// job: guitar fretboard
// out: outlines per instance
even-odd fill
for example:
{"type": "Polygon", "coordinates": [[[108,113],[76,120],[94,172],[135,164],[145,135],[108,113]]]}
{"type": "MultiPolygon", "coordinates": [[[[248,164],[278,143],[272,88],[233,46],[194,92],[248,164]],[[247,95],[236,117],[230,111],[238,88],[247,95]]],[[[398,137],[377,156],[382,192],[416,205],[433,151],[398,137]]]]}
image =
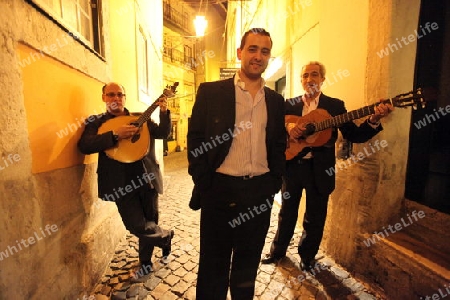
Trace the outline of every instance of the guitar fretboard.
{"type": "Polygon", "coordinates": [[[152,114],[159,106],[158,102],[162,97],[166,97],[168,98],[173,97],[176,92],[176,89],[179,84],[179,82],[174,82],[173,86],[169,87],[167,87],[161,95],[145,110],[135,122],[138,127],[141,127],[145,122],[149,120],[152,114]]]}
{"type": "Polygon", "coordinates": [[[324,130],[333,127],[339,127],[343,124],[356,119],[362,118],[375,113],[375,107],[381,103],[391,103],[391,99],[387,99],[377,103],[355,110],[333,117],[317,123],[315,124],[316,128],[315,132],[324,130]]]}
{"type": "Polygon", "coordinates": [[[152,114],[156,109],[159,105],[158,104],[160,98],[164,96],[164,94],[162,94],[154,103],[149,106],[145,112],[141,114],[136,122],[139,128],[140,127],[145,123],[145,122],[149,120],[152,114]]]}

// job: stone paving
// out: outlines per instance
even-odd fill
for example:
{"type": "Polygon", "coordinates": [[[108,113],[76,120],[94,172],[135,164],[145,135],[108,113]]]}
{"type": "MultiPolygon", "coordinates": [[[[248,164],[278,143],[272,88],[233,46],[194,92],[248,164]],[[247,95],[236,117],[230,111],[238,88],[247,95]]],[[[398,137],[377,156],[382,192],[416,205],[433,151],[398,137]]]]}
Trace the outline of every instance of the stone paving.
{"type": "MultiPolygon", "coordinates": [[[[187,165],[186,152],[169,153],[164,159],[165,167],[165,193],[160,198],[160,225],[164,228],[171,228],[175,230],[175,235],[172,242],[172,251],[169,264],[161,263],[161,249],[155,248],[153,260],[154,270],[145,282],[135,283],[133,275],[138,267],[137,239],[129,233],[118,246],[114,256],[100,283],[96,287],[92,294],[84,299],[117,299],[174,300],[178,299],[195,300],[196,275],[198,270],[199,250],[199,223],[200,211],[189,210],[188,203],[193,185],[190,177],[187,173],[187,165]]],[[[365,300],[384,299],[382,295],[374,295],[361,283],[352,278],[350,274],[337,265],[333,260],[319,252],[321,267],[314,270],[314,274],[305,274],[298,269],[299,259],[296,253],[296,245],[300,229],[296,229],[295,242],[290,245],[288,255],[276,265],[260,265],[256,282],[255,299],[261,300],[278,299],[282,300],[307,299],[361,299],[365,300]]],[[[277,215],[280,207],[275,204],[272,211],[271,224],[263,253],[267,253],[276,231],[277,215]]]]}

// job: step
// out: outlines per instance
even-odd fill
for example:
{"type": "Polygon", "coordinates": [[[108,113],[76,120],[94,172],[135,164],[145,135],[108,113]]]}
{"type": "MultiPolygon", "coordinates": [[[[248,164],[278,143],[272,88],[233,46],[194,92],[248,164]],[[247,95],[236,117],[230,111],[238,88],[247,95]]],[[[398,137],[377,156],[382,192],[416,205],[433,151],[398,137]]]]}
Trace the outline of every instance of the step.
{"type": "MultiPolygon", "coordinates": [[[[357,274],[370,284],[381,288],[389,299],[441,299],[450,295],[450,248],[448,227],[450,218],[449,216],[415,203],[407,203],[405,211],[410,212],[423,210],[426,217],[403,229],[378,240],[369,247],[361,247],[358,252],[361,257],[357,259],[362,263],[355,267],[357,274]]],[[[365,234],[364,239],[373,237],[373,235],[365,234]]]]}

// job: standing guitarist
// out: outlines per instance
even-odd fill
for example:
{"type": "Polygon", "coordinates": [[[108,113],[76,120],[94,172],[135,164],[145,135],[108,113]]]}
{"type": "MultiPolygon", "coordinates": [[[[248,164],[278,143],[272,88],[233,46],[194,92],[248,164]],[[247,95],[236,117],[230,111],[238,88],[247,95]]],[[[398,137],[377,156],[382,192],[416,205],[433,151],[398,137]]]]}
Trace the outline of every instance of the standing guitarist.
{"type": "Polygon", "coordinates": [[[163,139],[168,137],[171,129],[171,121],[170,112],[167,108],[167,102],[165,97],[159,98],[160,116],[160,125],[150,120],[147,122],[150,135],[149,151],[142,159],[129,163],[120,162],[107,156],[104,151],[115,146],[121,139],[130,139],[139,129],[133,125],[123,125],[113,131],[109,131],[99,134],[98,130],[102,124],[113,118],[131,114],[125,107],[126,96],[124,87],[117,83],[111,82],[102,87],[102,98],[106,105],[107,112],[97,116],[92,116],[87,119],[86,126],[78,143],[79,150],[84,154],[99,153],[98,164],[98,195],[102,200],[115,202],[126,229],[139,238],[139,251],[140,269],[134,277],[139,281],[146,280],[152,268],[151,257],[155,246],[162,248],[164,259],[170,254],[173,231],[165,230],[158,226],[158,194],[163,192],[162,179],[159,167],[155,157],[155,139],[163,139]]]}
{"type": "MultiPolygon", "coordinates": [[[[335,144],[338,129],[334,128],[330,140],[320,147],[305,147],[296,157],[286,162],[286,175],[283,181],[282,192],[283,198],[278,220],[278,228],[269,254],[262,260],[262,264],[275,263],[286,255],[287,248],[293,236],[298,216],[299,205],[303,190],[306,190],[306,210],[303,223],[303,233],[298,245],[298,252],[301,259],[300,268],[304,271],[310,271],[316,265],[315,258],[322,238],[327,212],[327,207],[329,196],[335,187],[335,174],[330,176],[324,171],[335,166],[335,144]]],[[[328,97],[321,92],[321,87],[325,79],[325,66],[319,62],[310,62],[302,67],[301,80],[305,94],[297,101],[285,101],[286,115],[304,116],[317,108],[325,109],[332,117],[347,112],[343,101],[335,98],[328,97]]],[[[379,120],[393,110],[393,106],[381,104],[375,108],[375,113],[359,126],[352,122],[348,122],[339,128],[344,138],[355,143],[366,142],[383,129],[379,120]]],[[[286,129],[291,140],[302,138],[308,129],[300,123],[286,123],[286,129]]]]}

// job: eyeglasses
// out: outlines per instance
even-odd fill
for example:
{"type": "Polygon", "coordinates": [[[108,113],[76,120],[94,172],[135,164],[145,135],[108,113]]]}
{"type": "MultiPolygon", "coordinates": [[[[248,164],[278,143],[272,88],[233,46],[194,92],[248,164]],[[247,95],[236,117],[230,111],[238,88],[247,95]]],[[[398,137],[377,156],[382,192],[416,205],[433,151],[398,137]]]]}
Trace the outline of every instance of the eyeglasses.
{"type": "Polygon", "coordinates": [[[109,98],[113,98],[117,96],[118,98],[122,98],[126,96],[125,94],[121,93],[116,93],[118,94],[111,92],[104,95],[108,96],[109,98]]]}

